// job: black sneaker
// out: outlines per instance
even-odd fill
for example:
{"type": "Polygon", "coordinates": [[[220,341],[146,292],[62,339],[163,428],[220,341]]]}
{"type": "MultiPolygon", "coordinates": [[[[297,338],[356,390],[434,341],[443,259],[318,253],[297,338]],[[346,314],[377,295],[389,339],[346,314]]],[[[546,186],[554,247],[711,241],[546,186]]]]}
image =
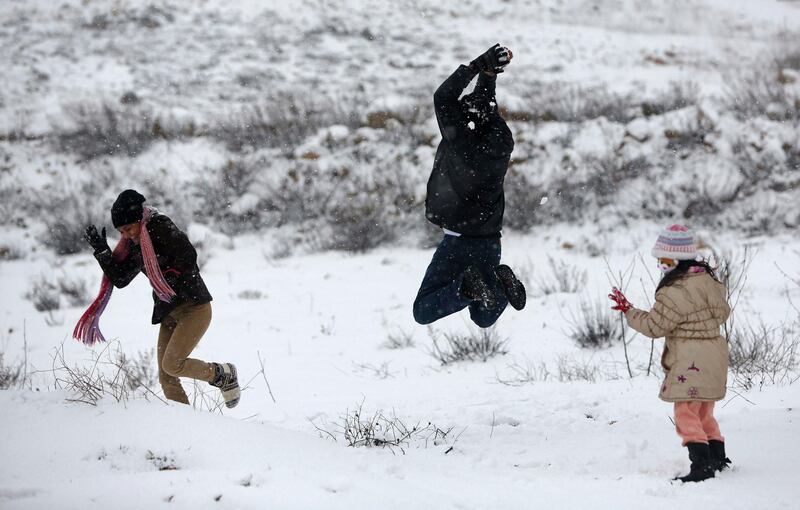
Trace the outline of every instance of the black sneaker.
{"type": "Polygon", "coordinates": [[[480,301],[488,309],[492,309],[496,307],[496,300],[492,288],[485,280],[476,266],[472,265],[467,267],[463,274],[463,279],[458,293],[463,297],[475,301],[480,301]]]}
{"type": "Polygon", "coordinates": [[[512,307],[517,310],[522,310],[526,304],[526,289],[513,272],[509,266],[505,265],[499,265],[494,271],[502,286],[503,291],[512,307]]]}
{"type": "Polygon", "coordinates": [[[209,384],[220,389],[224,398],[226,407],[231,408],[235,407],[238,403],[240,399],[240,388],[238,382],[237,372],[235,366],[230,363],[214,363],[215,375],[215,379],[209,384]]]}

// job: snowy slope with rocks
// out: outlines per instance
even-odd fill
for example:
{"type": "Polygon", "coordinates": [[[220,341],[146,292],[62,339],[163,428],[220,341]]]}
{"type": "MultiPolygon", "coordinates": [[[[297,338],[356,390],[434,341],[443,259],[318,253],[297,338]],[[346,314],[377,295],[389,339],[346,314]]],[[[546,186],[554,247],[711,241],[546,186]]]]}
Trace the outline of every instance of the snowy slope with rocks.
{"type": "Polygon", "coordinates": [[[229,1],[172,2],[8,0],[0,8],[3,73],[0,96],[0,459],[0,508],[498,508],[742,508],[797,507],[800,311],[798,179],[800,170],[798,2],[620,0],[507,2],[229,1]],[[425,328],[412,322],[411,305],[438,233],[425,225],[422,200],[439,136],[430,103],[433,90],[451,71],[497,41],[512,47],[516,58],[498,83],[498,97],[517,141],[508,180],[504,260],[525,278],[530,302],[523,312],[507,311],[487,338],[500,352],[483,359],[442,364],[436,353],[455,335],[482,338],[463,313],[425,328]],[[716,409],[735,469],[699,485],[669,483],[689,465],[671,422],[672,407],[658,400],[660,339],[654,344],[628,330],[622,341],[604,295],[622,271],[633,304],[651,304],[656,273],[648,251],[660,228],[675,221],[690,223],[722,268],[729,261],[737,311],[729,324],[734,354],[727,396],[716,409]],[[77,235],[85,222],[108,223],[108,206],[125,187],[135,187],[186,230],[199,251],[204,279],[214,297],[212,325],[195,352],[199,358],[237,363],[245,387],[240,406],[226,411],[210,388],[185,383],[193,408],[164,403],[152,369],[157,329],[149,324],[149,285],[143,277],[115,293],[101,322],[110,344],[87,348],[70,339],[71,329],[100,282],[99,269],[77,235]],[[574,335],[592,324],[613,329],[596,347],[582,347],[574,335]],[[103,391],[74,391],[75,380],[103,384],[103,391]],[[120,366],[137,375],[120,380],[120,366]]]}

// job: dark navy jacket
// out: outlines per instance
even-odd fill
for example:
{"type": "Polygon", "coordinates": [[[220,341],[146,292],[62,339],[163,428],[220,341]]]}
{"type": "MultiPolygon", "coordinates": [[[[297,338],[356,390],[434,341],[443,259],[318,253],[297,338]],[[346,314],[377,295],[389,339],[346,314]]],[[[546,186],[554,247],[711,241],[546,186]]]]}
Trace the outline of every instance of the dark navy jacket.
{"type": "MultiPolygon", "coordinates": [[[[435,110],[442,138],[435,157],[432,173],[427,185],[426,216],[432,223],[467,236],[484,237],[497,235],[501,232],[504,209],[503,185],[514,144],[511,132],[503,119],[496,112],[484,123],[472,126],[459,101],[459,96],[477,74],[468,67],[462,65],[438,88],[434,95],[435,110]]],[[[480,73],[475,92],[484,95],[494,101],[496,78],[480,73]]]]}

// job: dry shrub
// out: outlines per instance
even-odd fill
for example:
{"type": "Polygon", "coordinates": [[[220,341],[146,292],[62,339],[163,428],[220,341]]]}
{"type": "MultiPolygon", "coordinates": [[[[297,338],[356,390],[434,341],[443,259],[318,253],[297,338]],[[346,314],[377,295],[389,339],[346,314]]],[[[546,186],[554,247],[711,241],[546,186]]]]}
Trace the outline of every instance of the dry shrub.
{"type": "Polygon", "coordinates": [[[791,384],[799,379],[798,370],[800,366],[800,333],[796,325],[781,325],[777,327],[769,327],[761,323],[758,327],[747,326],[735,329],[729,337],[730,369],[733,374],[735,386],[745,389],[767,385],[791,384]]]}
{"type": "Polygon", "coordinates": [[[548,263],[549,269],[547,273],[549,277],[542,277],[538,278],[537,285],[539,295],[548,295],[558,293],[576,293],[584,289],[588,276],[587,270],[581,270],[578,266],[570,264],[562,260],[557,261],[552,257],[548,255],[548,263]]]}
{"type": "Polygon", "coordinates": [[[339,125],[355,128],[362,125],[362,114],[367,103],[363,95],[358,93],[340,97],[327,97],[308,91],[279,92],[262,104],[248,106],[233,114],[210,132],[212,136],[225,144],[230,150],[238,152],[248,148],[261,148],[265,147],[282,148],[288,152],[324,127],[339,125]]]}
{"type": "Polygon", "coordinates": [[[439,336],[430,328],[429,333],[433,342],[433,347],[428,353],[443,365],[464,361],[479,361],[486,362],[489,358],[507,353],[505,347],[509,339],[502,338],[494,327],[477,330],[471,330],[467,333],[443,333],[444,341],[444,346],[439,346],[439,336]]]}
{"type": "Polygon", "coordinates": [[[610,311],[606,302],[593,302],[583,299],[577,312],[573,312],[567,320],[570,329],[569,336],[583,348],[601,349],[623,340],[622,329],[618,320],[610,311]]]}
{"type": "Polygon", "coordinates": [[[325,429],[311,422],[321,435],[335,440],[342,438],[349,447],[373,447],[386,448],[394,453],[397,448],[403,455],[409,447],[421,448],[428,448],[434,446],[447,446],[445,453],[451,451],[458,438],[452,435],[453,427],[445,429],[438,427],[431,422],[416,421],[408,422],[398,417],[394,412],[388,413],[382,410],[377,410],[372,414],[364,412],[364,403],[363,401],[353,410],[348,409],[340,418],[339,422],[332,425],[331,430],[325,429]]]}
{"type": "Polygon", "coordinates": [[[90,160],[101,157],[121,155],[129,157],[135,157],[145,151],[155,140],[162,139],[168,140],[193,135],[196,129],[192,121],[183,122],[157,115],[148,107],[138,104],[127,104],[104,101],[99,103],[78,103],[65,106],[66,113],[71,119],[72,127],[54,126],[54,135],[57,146],[61,151],[75,153],[85,160],[90,160]]]}

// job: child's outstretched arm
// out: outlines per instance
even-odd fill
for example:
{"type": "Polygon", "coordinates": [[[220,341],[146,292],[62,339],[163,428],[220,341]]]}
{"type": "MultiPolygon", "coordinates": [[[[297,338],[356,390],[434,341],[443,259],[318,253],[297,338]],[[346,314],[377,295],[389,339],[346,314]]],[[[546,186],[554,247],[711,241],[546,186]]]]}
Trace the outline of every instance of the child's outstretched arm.
{"type": "Polygon", "coordinates": [[[635,330],[650,338],[657,338],[664,337],[673,331],[681,320],[681,316],[675,303],[663,292],[659,292],[656,296],[655,304],[649,312],[634,308],[631,308],[624,313],[629,326],[635,330]]]}

